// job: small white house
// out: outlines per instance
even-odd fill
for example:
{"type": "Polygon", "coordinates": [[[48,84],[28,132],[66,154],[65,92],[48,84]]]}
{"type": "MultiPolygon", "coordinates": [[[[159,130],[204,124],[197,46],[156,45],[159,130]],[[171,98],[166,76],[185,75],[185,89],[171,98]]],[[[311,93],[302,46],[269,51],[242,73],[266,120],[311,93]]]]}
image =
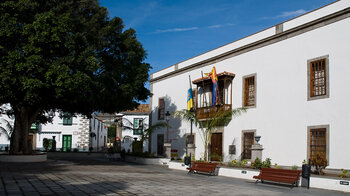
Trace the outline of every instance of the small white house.
{"type": "Polygon", "coordinates": [[[92,146],[92,151],[95,152],[105,151],[107,148],[108,126],[107,128],[107,126],[103,121],[96,116],[96,114],[93,114],[91,119],[90,120],[90,143],[89,147],[91,148],[92,146]]]}
{"type": "Polygon", "coordinates": [[[62,113],[56,112],[52,123],[41,124],[37,127],[38,131],[36,135],[36,148],[39,150],[44,150],[43,142],[45,137],[50,140],[50,145],[49,149],[51,149],[52,141],[55,140],[56,142],[56,151],[62,151],[67,152],[75,150],[82,151],[88,151],[89,147],[89,119],[84,116],[80,115],[75,116],[68,113],[62,113]]]}
{"type": "MultiPolygon", "coordinates": [[[[125,111],[118,114],[116,115],[120,118],[122,118],[122,132],[121,145],[123,150],[124,148],[126,152],[132,152],[132,145],[133,141],[140,141],[142,137],[142,133],[143,135],[146,129],[147,130],[149,126],[149,105],[147,104],[140,104],[137,109],[125,111]]],[[[148,152],[149,150],[148,144],[148,140],[146,140],[143,144],[143,152],[148,152]]]]}

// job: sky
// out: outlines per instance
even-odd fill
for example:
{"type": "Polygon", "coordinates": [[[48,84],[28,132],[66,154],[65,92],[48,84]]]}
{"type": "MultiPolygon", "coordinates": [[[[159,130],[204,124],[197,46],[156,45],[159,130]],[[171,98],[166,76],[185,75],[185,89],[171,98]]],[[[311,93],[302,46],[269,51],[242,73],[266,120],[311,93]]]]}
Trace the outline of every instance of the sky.
{"type": "Polygon", "coordinates": [[[137,37],[147,52],[147,58],[145,62],[149,63],[152,67],[150,74],[226,44],[270,27],[333,2],[336,0],[225,0],[100,0],[100,4],[108,9],[110,17],[119,17],[123,19],[125,28],[132,28],[136,30],[137,37]]]}

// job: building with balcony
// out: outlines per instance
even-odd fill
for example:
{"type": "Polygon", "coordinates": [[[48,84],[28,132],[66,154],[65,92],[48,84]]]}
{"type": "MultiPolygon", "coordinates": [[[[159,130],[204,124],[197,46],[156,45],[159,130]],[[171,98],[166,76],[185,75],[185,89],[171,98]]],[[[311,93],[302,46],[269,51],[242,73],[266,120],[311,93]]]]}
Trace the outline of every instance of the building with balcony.
{"type": "MultiPolygon", "coordinates": [[[[247,108],[247,112],[239,117],[231,119],[229,123],[217,127],[210,139],[210,154],[214,152],[223,161],[251,159],[251,148],[254,143],[254,136],[261,136],[260,142],[263,146],[263,159],[271,158],[273,163],[281,165],[301,165],[304,160],[308,160],[318,153],[322,153],[328,161],[328,168],[343,168],[349,169],[350,161],[346,153],[346,149],[350,149],[350,143],[348,142],[350,126],[349,122],[350,112],[346,107],[349,106],[350,94],[344,85],[350,83],[349,73],[350,49],[348,32],[350,31],[350,0],[340,0],[292,19],[181,62],[151,74],[150,87],[153,96],[150,99],[151,116],[150,123],[166,122],[170,125],[169,129],[164,128],[154,132],[151,141],[151,151],[163,155],[163,145],[167,137],[173,151],[177,151],[180,158],[186,155],[187,145],[190,137],[191,123],[171,116],[167,119],[165,114],[170,113],[187,108],[187,91],[189,87],[189,75],[192,86],[196,117],[202,120],[208,119],[221,108],[225,110],[243,107],[247,108]],[[207,77],[202,76],[202,72],[209,73],[215,65],[218,74],[217,93],[218,101],[212,104],[212,81],[207,77]]],[[[193,125],[193,136],[195,147],[195,159],[203,158],[204,150],[199,128],[193,125]]]]}

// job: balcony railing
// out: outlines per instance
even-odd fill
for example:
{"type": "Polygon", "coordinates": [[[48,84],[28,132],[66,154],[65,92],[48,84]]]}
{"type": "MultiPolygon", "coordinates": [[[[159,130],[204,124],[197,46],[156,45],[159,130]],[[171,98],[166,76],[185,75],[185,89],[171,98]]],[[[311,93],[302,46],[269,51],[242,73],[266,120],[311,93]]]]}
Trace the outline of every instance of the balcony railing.
{"type": "Polygon", "coordinates": [[[207,107],[197,108],[196,111],[196,117],[199,119],[206,119],[214,117],[217,111],[221,110],[221,112],[226,111],[228,111],[232,109],[232,105],[230,104],[226,104],[224,105],[219,105],[207,107]]]}

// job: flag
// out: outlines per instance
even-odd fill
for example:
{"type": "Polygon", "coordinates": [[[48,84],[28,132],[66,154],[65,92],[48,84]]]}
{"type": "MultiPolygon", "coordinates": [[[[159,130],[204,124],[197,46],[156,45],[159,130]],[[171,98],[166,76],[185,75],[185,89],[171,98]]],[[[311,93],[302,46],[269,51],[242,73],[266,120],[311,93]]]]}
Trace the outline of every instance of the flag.
{"type": "Polygon", "coordinates": [[[193,107],[193,98],[192,94],[191,79],[190,81],[190,86],[187,93],[187,109],[188,111],[192,109],[193,107]]]}
{"type": "Polygon", "coordinates": [[[215,65],[212,70],[209,74],[208,77],[209,75],[211,79],[213,84],[212,95],[212,106],[215,106],[217,102],[218,97],[217,94],[217,82],[218,80],[216,72],[215,65]]]}

